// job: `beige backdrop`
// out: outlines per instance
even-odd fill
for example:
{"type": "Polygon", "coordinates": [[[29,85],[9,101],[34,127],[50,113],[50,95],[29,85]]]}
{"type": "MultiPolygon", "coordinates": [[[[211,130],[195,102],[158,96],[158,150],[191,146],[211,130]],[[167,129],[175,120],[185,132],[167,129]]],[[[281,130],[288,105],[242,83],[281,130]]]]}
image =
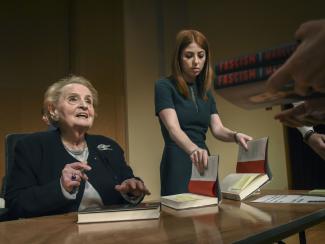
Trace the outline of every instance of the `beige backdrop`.
{"type": "MultiPolygon", "coordinates": [[[[324,17],[324,6],[323,1],[307,1],[297,2],[292,0],[288,1],[218,1],[210,0],[196,1],[190,0],[174,1],[170,0],[160,1],[152,1],[148,0],[138,1],[126,0],[124,5],[125,15],[125,39],[128,122],[128,137],[130,162],[136,173],[142,177],[150,188],[153,194],[147,199],[154,199],[159,197],[159,165],[163,147],[163,142],[158,121],[154,114],[154,81],[160,77],[169,74],[169,60],[173,49],[175,36],[178,31],[185,28],[193,28],[202,31],[208,38],[211,44],[214,62],[242,54],[247,54],[269,47],[293,41],[293,35],[300,23],[309,19],[324,17]]],[[[282,125],[272,119],[275,114],[280,108],[276,107],[269,111],[262,110],[245,111],[232,105],[217,95],[216,99],[221,118],[225,126],[234,130],[244,132],[256,138],[269,136],[269,160],[274,179],[265,187],[283,189],[288,187],[287,167],[285,151],[285,144],[282,125]]],[[[230,143],[225,143],[215,140],[209,132],[207,143],[212,153],[220,153],[220,173],[221,179],[227,174],[234,171],[237,157],[237,145],[230,143]]]]}

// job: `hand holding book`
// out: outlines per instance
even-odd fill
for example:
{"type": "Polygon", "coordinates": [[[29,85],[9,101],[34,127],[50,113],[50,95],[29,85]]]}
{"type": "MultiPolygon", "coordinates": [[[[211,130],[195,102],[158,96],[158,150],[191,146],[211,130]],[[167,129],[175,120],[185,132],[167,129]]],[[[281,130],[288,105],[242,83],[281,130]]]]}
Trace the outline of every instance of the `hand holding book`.
{"type": "MultiPolygon", "coordinates": [[[[296,93],[297,86],[296,77],[288,73],[289,69],[281,76],[281,71],[296,54],[303,44],[298,42],[272,48],[264,51],[260,51],[254,54],[229,59],[216,64],[215,69],[215,80],[214,87],[217,91],[217,93],[236,105],[243,108],[247,109],[264,108],[271,107],[275,105],[287,104],[299,101],[308,100],[314,98],[324,97],[325,93],[321,93],[322,89],[310,89],[308,93],[296,93]],[[250,59],[251,55],[256,58],[248,62],[240,62],[237,60],[243,60],[250,59]],[[273,77],[277,77],[275,80],[267,81],[273,77]],[[266,54],[272,54],[265,58],[266,54]]],[[[300,72],[305,69],[300,67],[300,72]]]]}
{"type": "Polygon", "coordinates": [[[199,147],[198,147],[191,151],[190,156],[191,161],[196,168],[197,168],[198,172],[199,172],[202,174],[207,167],[208,165],[208,153],[206,149],[203,149],[199,147]]]}
{"type": "MultiPolygon", "coordinates": [[[[277,92],[291,80],[294,80],[294,89],[296,93],[305,96],[310,94],[313,92],[318,92],[325,94],[325,44],[325,19],[303,23],[297,31],[295,37],[300,43],[296,50],[288,60],[269,78],[267,83],[268,91],[273,94],[277,92]]],[[[303,125],[311,124],[315,125],[325,122],[325,98],[318,98],[306,102],[305,105],[301,105],[300,109],[296,108],[290,111],[290,117],[299,119],[303,125]],[[306,109],[302,113],[302,109],[306,109]]],[[[279,114],[276,118],[281,119],[285,114],[279,114]]]]}
{"type": "Polygon", "coordinates": [[[269,78],[268,86],[269,92],[280,90],[282,86],[289,82],[291,80],[295,80],[295,91],[302,96],[306,96],[312,91],[325,92],[325,69],[324,71],[325,61],[325,19],[320,20],[310,21],[302,24],[296,32],[295,37],[300,43],[296,50],[286,62],[269,78]]]}
{"type": "Polygon", "coordinates": [[[234,135],[234,139],[236,143],[240,145],[246,150],[248,150],[248,146],[247,142],[253,139],[252,137],[247,135],[243,133],[237,132],[235,132],[234,135]]]}

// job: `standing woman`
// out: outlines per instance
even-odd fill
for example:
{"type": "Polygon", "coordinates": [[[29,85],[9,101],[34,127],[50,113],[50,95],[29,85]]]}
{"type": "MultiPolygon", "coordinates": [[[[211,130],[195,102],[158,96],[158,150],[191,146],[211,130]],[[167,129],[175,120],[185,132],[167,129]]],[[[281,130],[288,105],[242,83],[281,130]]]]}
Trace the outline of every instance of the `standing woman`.
{"type": "Polygon", "coordinates": [[[207,130],[209,126],[215,138],[227,142],[235,142],[247,149],[247,141],[252,139],[250,136],[233,131],[223,126],[217,111],[216,104],[211,91],[211,85],[213,73],[210,62],[210,54],[208,42],[205,36],[200,32],[193,30],[184,30],[179,32],[176,38],[176,46],[172,62],[172,74],[170,77],[156,81],[155,88],[155,110],[156,114],[159,118],[161,129],[165,144],[160,167],[161,187],[161,195],[167,195],[183,193],[188,191],[187,187],[191,176],[192,164],[202,173],[207,166],[208,156],[208,149],[205,143],[207,130]]]}

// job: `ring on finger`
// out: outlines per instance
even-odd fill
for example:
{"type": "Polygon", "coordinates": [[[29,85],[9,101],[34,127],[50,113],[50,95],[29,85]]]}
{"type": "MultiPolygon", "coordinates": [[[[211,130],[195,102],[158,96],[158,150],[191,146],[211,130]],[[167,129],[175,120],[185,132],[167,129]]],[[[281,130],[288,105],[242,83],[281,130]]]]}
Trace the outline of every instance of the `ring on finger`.
{"type": "Polygon", "coordinates": [[[72,173],[71,180],[76,180],[77,178],[75,173],[72,173]]]}

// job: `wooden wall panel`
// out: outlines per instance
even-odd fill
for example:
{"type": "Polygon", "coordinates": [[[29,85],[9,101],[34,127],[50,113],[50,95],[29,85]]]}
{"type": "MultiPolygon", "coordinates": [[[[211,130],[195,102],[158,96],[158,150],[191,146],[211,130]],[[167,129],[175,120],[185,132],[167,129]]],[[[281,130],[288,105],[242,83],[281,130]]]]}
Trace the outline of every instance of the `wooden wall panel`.
{"type": "Polygon", "coordinates": [[[125,93],[123,71],[123,21],[122,9],[123,1],[75,1],[71,0],[23,1],[12,0],[2,4],[0,10],[0,101],[2,105],[0,127],[0,179],[4,174],[4,139],[6,134],[14,132],[32,132],[47,129],[42,122],[40,113],[44,92],[50,84],[70,73],[84,76],[90,80],[99,91],[100,104],[97,117],[91,133],[101,134],[115,138],[126,149],[126,134],[125,93]]]}
{"type": "Polygon", "coordinates": [[[95,125],[91,131],[93,133],[97,133],[112,137],[118,141],[126,150],[126,139],[125,127],[126,129],[125,100],[124,65],[124,55],[123,50],[124,46],[123,33],[123,1],[96,1],[95,5],[93,1],[87,1],[79,1],[73,10],[74,20],[72,26],[72,31],[74,34],[72,38],[72,51],[73,55],[72,68],[73,72],[84,76],[90,80],[99,92],[99,99],[98,116],[95,121],[95,125]]]}

